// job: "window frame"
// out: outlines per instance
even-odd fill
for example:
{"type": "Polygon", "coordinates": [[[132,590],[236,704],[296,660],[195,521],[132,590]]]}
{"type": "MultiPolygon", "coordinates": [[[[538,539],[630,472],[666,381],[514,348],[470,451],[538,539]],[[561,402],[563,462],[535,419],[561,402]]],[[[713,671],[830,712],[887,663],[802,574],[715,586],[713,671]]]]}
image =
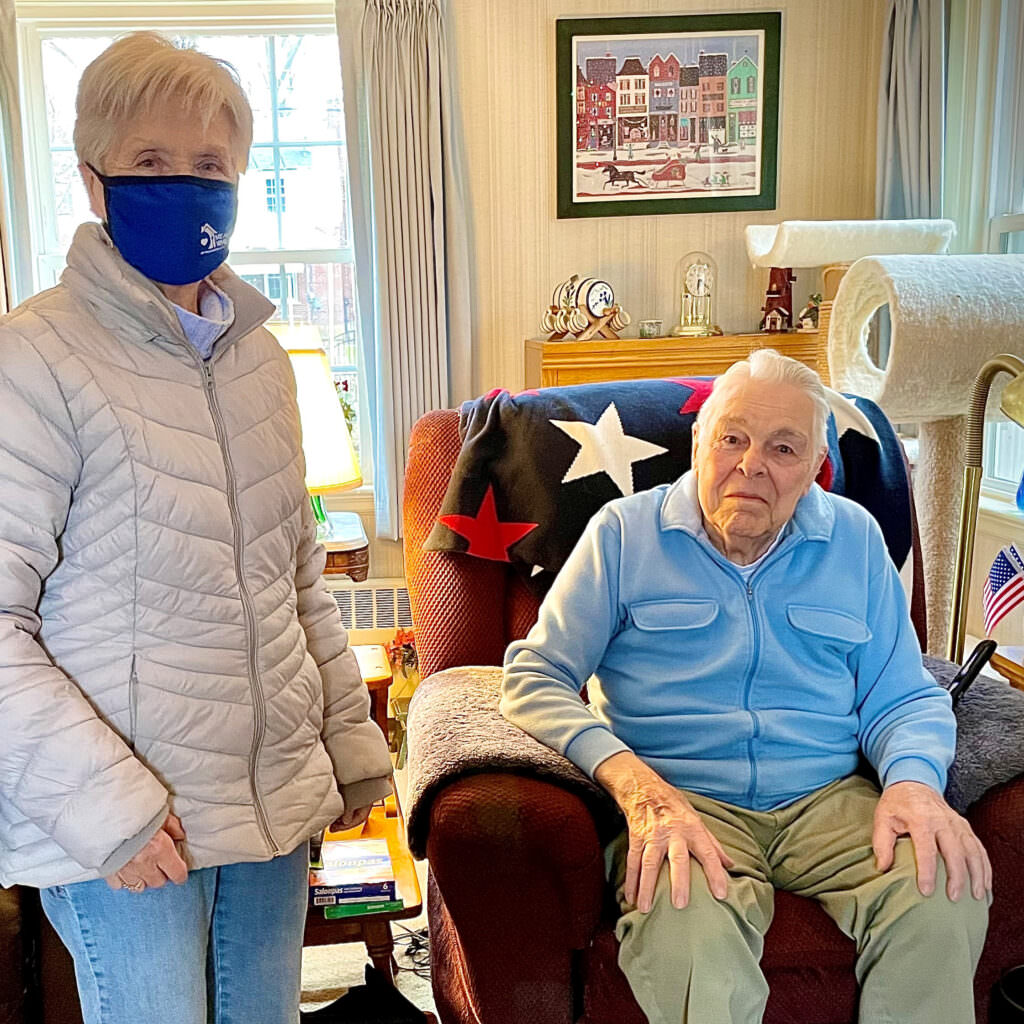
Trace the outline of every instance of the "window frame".
{"type": "MultiPolygon", "coordinates": [[[[321,0],[252,0],[230,3],[230,13],[210,13],[217,8],[204,0],[139,0],[90,3],[85,0],[15,0],[26,158],[35,173],[27,175],[30,234],[32,242],[32,294],[51,284],[65,263],[59,243],[47,114],[44,90],[42,48],[44,39],[62,36],[110,36],[141,29],[155,30],[171,34],[223,35],[337,35],[335,4],[321,0]]],[[[343,247],[301,250],[283,249],[232,251],[227,262],[240,273],[246,265],[302,262],[309,264],[356,264],[353,244],[343,247]]],[[[363,486],[342,495],[326,496],[329,509],[352,510],[373,515],[373,459],[362,458],[363,486]]],[[[372,436],[366,388],[360,387],[359,414],[365,454],[372,452],[372,436]]],[[[336,372],[363,371],[359,366],[331,367],[336,372]]],[[[279,203],[283,189],[276,189],[279,203]]],[[[282,173],[274,168],[279,181],[282,173]]]]}

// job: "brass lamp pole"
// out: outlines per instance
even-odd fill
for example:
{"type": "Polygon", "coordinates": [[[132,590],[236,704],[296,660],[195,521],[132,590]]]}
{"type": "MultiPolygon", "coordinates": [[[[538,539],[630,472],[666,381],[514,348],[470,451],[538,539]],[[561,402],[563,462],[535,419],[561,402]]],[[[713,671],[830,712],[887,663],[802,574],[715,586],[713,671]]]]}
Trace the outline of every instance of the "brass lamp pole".
{"type": "Polygon", "coordinates": [[[1004,389],[1000,405],[1001,411],[1019,425],[1024,425],[1024,361],[1010,353],[993,357],[983,365],[976,376],[972,388],[964,453],[964,477],[961,510],[958,534],[947,656],[949,660],[959,664],[962,658],[966,629],[967,608],[982,471],[982,447],[985,409],[991,384],[998,372],[1010,373],[1015,378],[1004,389]]]}

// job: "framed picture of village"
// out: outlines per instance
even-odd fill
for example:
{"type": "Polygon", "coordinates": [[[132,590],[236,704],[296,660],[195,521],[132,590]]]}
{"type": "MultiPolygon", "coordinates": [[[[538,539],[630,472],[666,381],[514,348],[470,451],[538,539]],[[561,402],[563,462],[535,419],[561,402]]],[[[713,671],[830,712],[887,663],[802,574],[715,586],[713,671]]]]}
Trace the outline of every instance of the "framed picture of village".
{"type": "Polygon", "coordinates": [[[780,12],[731,14],[557,19],[556,28],[558,214],[559,218],[771,209],[775,208],[779,94],[780,12]]]}

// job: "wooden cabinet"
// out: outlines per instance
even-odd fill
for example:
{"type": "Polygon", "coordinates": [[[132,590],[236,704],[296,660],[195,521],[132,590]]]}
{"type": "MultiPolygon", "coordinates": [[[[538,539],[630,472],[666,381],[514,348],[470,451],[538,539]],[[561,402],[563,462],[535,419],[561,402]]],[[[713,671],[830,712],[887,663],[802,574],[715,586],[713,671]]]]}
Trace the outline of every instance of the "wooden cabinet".
{"type": "Polygon", "coordinates": [[[674,376],[700,376],[717,375],[758,348],[771,347],[816,369],[828,384],[827,354],[818,332],[789,332],[773,334],[759,333],[692,338],[600,339],[580,342],[530,339],[525,342],[525,387],[545,387],[606,381],[674,376]]]}

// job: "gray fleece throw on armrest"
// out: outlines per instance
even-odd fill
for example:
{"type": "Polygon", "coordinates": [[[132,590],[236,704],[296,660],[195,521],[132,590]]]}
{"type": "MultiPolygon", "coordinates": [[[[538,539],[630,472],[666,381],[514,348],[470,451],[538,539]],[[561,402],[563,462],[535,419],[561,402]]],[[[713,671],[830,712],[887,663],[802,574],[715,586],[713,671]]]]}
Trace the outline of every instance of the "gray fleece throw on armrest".
{"type": "MultiPolygon", "coordinates": [[[[1024,691],[1017,690],[1004,680],[981,675],[965,692],[956,706],[957,732],[956,754],[948,774],[946,797],[951,806],[962,814],[991,788],[1024,773],[1024,691]]],[[[943,686],[957,673],[957,666],[947,661],[925,655],[925,666],[943,686]]]]}
{"type": "MultiPolygon", "coordinates": [[[[502,670],[494,666],[471,666],[449,669],[432,675],[419,686],[412,703],[408,723],[409,767],[407,826],[410,849],[417,858],[425,857],[432,799],[447,785],[469,775],[507,772],[549,781],[578,795],[594,816],[602,842],[611,839],[623,826],[623,820],[610,796],[565,758],[505,720],[498,710],[502,670]]],[[[958,736],[956,757],[950,769],[946,796],[952,806],[961,814],[990,788],[1024,773],[1024,692],[1013,689],[1008,683],[982,676],[968,689],[957,706],[958,736]]],[[[950,663],[926,656],[925,665],[942,682],[952,677],[958,668],[950,663]]]]}
{"type": "Polygon", "coordinates": [[[579,796],[594,816],[602,842],[608,841],[623,828],[623,820],[611,797],[567,759],[502,718],[498,706],[503,669],[492,666],[468,666],[444,670],[429,677],[418,686],[410,707],[407,732],[409,773],[406,822],[410,849],[417,858],[425,857],[432,802],[443,787],[465,776],[485,773],[511,773],[548,781],[579,796]]]}

